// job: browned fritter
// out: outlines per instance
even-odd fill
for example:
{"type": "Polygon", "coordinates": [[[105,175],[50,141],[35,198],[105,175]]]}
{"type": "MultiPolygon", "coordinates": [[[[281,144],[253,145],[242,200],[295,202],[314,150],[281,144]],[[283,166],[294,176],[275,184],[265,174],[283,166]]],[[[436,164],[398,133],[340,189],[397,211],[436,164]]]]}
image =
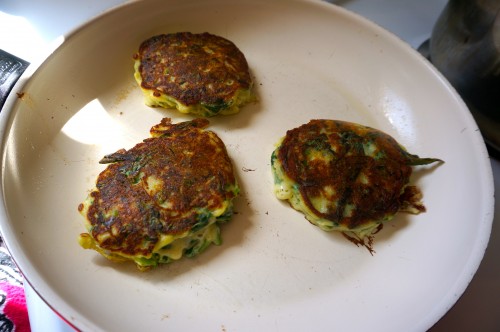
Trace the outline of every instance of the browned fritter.
{"type": "MultiPolygon", "coordinates": [[[[229,203],[236,195],[238,190],[231,162],[224,144],[216,134],[204,129],[208,124],[208,120],[200,119],[174,124],[168,118],[164,118],[161,123],[150,129],[152,137],[147,139],[128,150],[120,150],[103,158],[100,163],[111,163],[98,177],[95,190],[89,194],[93,200],[86,216],[91,225],[89,233],[96,239],[100,248],[121,254],[150,256],[155,245],[162,235],[178,235],[200,226],[200,222],[210,219],[210,214],[225,208],[232,211],[229,203]]],[[[78,210],[85,208],[82,203],[78,210]]]]}
{"type": "Polygon", "coordinates": [[[288,131],[278,148],[273,153],[272,160],[275,182],[278,188],[287,176],[293,183],[291,192],[285,192],[282,197],[287,197],[295,208],[302,210],[310,221],[326,230],[352,231],[362,238],[367,230],[374,229],[382,222],[391,219],[394,214],[404,209],[415,212],[426,210],[420,201],[421,194],[417,187],[408,185],[413,166],[426,164],[440,160],[431,158],[423,158],[410,154],[389,135],[372,128],[353,123],[334,120],[311,120],[310,122],[288,131]]]}
{"type": "Polygon", "coordinates": [[[170,96],[188,107],[199,104],[203,105],[215,114],[221,109],[229,107],[238,91],[251,89],[252,83],[248,65],[244,55],[232,42],[222,37],[207,33],[194,34],[189,32],[178,32],[180,33],[163,34],[152,37],[144,41],[140,46],[135,58],[140,60],[139,72],[142,79],[141,88],[152,90],[154,95],[158,97],[163,94],[170,96]]]}

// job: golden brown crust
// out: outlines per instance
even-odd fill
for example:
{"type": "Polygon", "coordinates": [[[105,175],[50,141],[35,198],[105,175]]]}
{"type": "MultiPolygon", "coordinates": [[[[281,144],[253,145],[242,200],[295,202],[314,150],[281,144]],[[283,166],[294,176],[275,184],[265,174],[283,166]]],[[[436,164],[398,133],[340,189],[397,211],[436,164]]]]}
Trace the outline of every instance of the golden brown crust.
{"type": "Polygon", "coordinates": [[[157,35],[146,40],[141,44],[138,52],[135,57],[140,60],[139,72],[142,79],[141,87],[145,89],[153,90],[155,95],[167,94],[187,106],[200,104],[217,107],[229,103],[238,90],[247,90],[251,88],[252,83],[247,62],[242,52],[230,41],[224,38],[207,33],[195,34],[188,32],[157,35]]]}
{"type": "Polygon", "coordinates": [[[233,172],[232,165],[223,143],[215,133],[202,129],[209,124],[206,119],[196,119],[192,121],[172,124],[169,119],[164,119],[150,130],[154,137],[146,139],[129,150],[120,150],[103,158],[102,163],[111,163],[98,177],[95,190],[90,194],[94,201],[90,206],[86,217],[92,226],[90,232],[101,248],[119,252],[129,255],[149,255],[161,235],[176,235],[191,230],[200,220],[200,215],[220,209],[224,203],[234,198],[236,182],[233,172]]]}
{"type": "Polygon", "coordinates": [[[374,129],[351,123],[331,120],[313,120],[306,124],[288,131],[278,150],[277,156],[285,174],[297,184],[304,203],[315,215],[350,229],[355,229],[366,223],[383,219],[396,213],[402,203],[400,197],[409,180],[412,170],[408,163],[407,155],[397,142],[390,136],[374,129]],[[319,211],[313,203],[315,197],[328,198],[327,210],[319,211]],[[323,157],[312,159],[314,155],[323,157]]]}

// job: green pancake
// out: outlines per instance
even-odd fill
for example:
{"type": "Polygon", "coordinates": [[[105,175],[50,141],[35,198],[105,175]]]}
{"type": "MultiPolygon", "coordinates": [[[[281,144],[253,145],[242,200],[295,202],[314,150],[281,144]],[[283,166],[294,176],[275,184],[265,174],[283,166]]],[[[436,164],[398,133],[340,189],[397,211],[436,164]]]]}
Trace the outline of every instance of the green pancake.
{"type": "Polygon", "coordinates": [[[222,37],[207,33],[194,34],[189,32],[180,32],[154,36],[144,41],[135,55],[135,72],[134,76],[144,94],[146,104],[153,107],[174,108],[183,113],[188,113],[206,117],[217,115],[224,115],[237,113],[242,105],[254,100],[252,89],[253,83],[245,56],[232,42],[222,37]]]}
{"type": "Polygon", "coordinates": [[[81,234],[79,240],[82,247],[95,250],[112,261],[134,261],[139,269],[146,270],[161,263],[168,263],[184,256],[193,257],[204,251],[209,245],[221,243],[219,224],[231,219],[233,212],[233,199],[239,194],[239,188],[234,175],[232,164],[222,140],[213,132],[203,129],[209,124],[207,119],[199,119],[173,124],[166,118],[150,130],[152,136],[128,150],[123,149],[104,157],[100,163],[110,164],[98,176],[95,187],[84,202],[79,205],[78,210],[85,219],[86,233],[81,234]]]}
{"type": "Polygon", "coordinates": [[[338,231],[342,232],[357,243],[366,244],[365,239],[376,232],[399,211],[418,213],[425,211],[420,190],[416,187],[408,185],[413,166],[428,164],[441,160],[433,158],[423,158],[410,154],[392,137],[378,130],[358,124],[334,120],[311,120],[310,122],[287,132],[285,137],[280,140],[272,154],[271,161],[277,198],[288,201],[293,208],[303,213],[308,221],[326,231],[338,231]]]}

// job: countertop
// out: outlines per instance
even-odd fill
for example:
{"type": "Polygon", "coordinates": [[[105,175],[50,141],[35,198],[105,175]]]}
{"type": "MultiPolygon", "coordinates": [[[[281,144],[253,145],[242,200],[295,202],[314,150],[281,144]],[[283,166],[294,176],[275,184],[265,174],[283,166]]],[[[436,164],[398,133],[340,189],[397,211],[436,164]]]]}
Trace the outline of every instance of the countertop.
{"type": "MultiPolygon", "coordinates": [[[[58,37],[67,33],[94,16],[126,1],[120,0],[88,0],[84,1],[68,0],[47,0],[43,1],[27,0],[22,1],[10,0],[3,0],[0,5],[0,48],[30,62],[40,61],[58,37]]],[[[451,331],[500,331],[500,265],[497,260],[500,253],[500,198],[495,199],[495,214],[490,241],[483,260],[471,283],[457,303],[431,330],[432,332],[451,331]]],[[[332,0],[332,2],[355,12],[371,20],[395,34],[414,48],[418,48],[430,36],[433,25],[447,2],[443,0],[424,0],[420,1],[400,0],[332,0]]],[[[32,331],[73,331],[70,327],[49,308],[26,283],[25,287],[32,331]]],[[[500,191],[500,153],[492,153],[490,160],[493,171],[495,192],[500,191]]]]}

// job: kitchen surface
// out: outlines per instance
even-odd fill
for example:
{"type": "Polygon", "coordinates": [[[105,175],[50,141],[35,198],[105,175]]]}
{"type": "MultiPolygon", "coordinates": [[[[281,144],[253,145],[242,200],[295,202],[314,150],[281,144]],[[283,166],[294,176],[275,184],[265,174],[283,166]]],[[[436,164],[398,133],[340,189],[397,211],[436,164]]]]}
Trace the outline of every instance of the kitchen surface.
{"type": "MultiPolygon", "coordinates": [[[[48,0],[44,1],[26,0],[0,0],[0,48],[32,63],[43,61],[52,48],[59,44],[61,37],[96,15],[124,2],[119,0],[89,0],[85,1],[65,0],[48,0]]],[[[469,286],[459,300],[449,311],[430,331],[436,332],[453,331],[475,331],[492,332],[500,330],[500,265],[498,260],[500,253],[500,200],[497,195],[494,209],[495,213],[490,242],[481,265],[469,286]]],[[[350,10],[373,21],[396,35],[416,49],[429,39],[434,25],[447,2],[443,0],[424,0],[420,1],[402,0],[331,0],[334,4],[350,10]]],[[[50,308],[26,282],[25,288],[32,331],[42,331],[61,332],[74,330],[55,313],[50,308]]],[[[500,152],[490,147],[491,164],[493,171],[495,192],[500,191],[500,152]]],[[[443,236],[454,236],[452,232],[443,236]]],[[[375,325],[373,331],[377,330],[375,325]]]]}

